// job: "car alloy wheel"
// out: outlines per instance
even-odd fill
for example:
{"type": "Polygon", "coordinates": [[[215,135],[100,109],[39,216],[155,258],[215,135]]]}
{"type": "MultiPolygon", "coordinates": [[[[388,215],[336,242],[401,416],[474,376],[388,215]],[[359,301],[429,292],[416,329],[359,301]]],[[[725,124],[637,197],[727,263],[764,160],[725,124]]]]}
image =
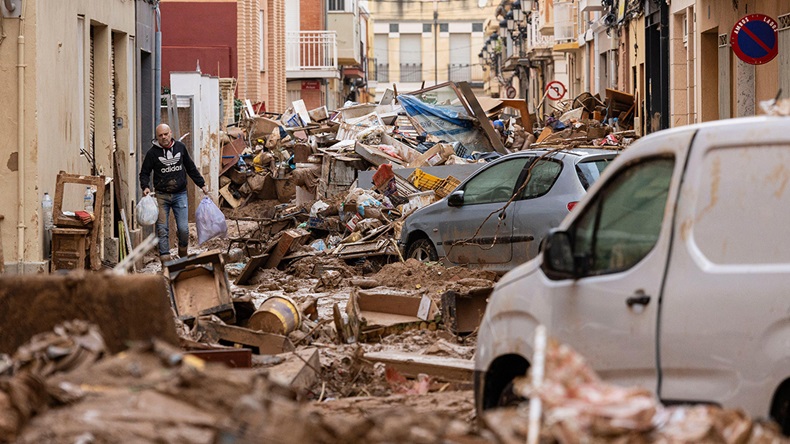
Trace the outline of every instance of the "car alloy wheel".
{"type": "Polygon", "coordinates": [[[407,253],[407,257],[410,258],[416,259],[422,262],[427,262],[429,261],[434,262],[438,260],[438,255],[435,248],[429,239],[421,238],[413,242],[409,247],[407,253]]]}

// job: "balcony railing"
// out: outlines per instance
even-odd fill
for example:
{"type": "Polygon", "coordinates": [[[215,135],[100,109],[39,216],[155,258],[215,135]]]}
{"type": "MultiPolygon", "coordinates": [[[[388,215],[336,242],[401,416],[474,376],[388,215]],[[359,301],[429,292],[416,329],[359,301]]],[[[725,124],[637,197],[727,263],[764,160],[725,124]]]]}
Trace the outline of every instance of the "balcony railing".
{"type": "Polygon", "coordinates": [[[379,82],[389,82],[389,63],[376,63],[374,66],[375,70],[374,74],[373,79],[379,82]]]}
{"type": "Polygon", "coordinates": [[[483,73],[482,66],[478,64],[448,64],[448,80],[455,82],[465,81],[470,82],[479,82],[483,81],[483,73]]]}
{"type": "Polygon", "coordinates": [[[577,41],[578,27],[577,29],[578,19],[578,14],[576,4],[569,1],[554,1],[554,35],[555,43],[559,44],[577,41]]]}
{"type": "Polygon", "coordinates": [[[336,33],[332,31],[300,31],[299,33],[286,33],[286,70],[291,73],[315,73],[319,75],[338,70],[337,43],[336,33]]]}
{"type": "Polygon", "coordinates": [[[422,82],[422,63],[400,63],[400,82],[422,82]]]}
{"type": "Polygon", "coordinates": [[[543,49],[552,48],[554,44],[554,37],[550,36],[542,35],[539,30],[540,26],[538,22],[537,15],[533,12],[533,19],[527,30],[527,46],[526,48],[527,52],[537,49],[543,49]]]}

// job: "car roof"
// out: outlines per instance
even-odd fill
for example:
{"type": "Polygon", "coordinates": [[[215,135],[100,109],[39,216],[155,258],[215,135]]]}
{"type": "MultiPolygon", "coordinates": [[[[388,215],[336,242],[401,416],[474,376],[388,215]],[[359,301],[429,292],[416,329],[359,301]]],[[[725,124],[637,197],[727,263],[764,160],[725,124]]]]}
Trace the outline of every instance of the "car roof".
{"type": "Polygon", "coordinates": [[[613,157],[622,152],[622,149],[579,148],[557,149],[542,148],[542,149],[525,150],[507,154],[498,159],[496,159],[497,161],[503,158],[526,157],[542,156],[548,154],[549,157],[557,157],[561,158],[567,155],[576,157],[576,161],[592,156],[599,157],[606,157],[611,156],[613,157]]]}

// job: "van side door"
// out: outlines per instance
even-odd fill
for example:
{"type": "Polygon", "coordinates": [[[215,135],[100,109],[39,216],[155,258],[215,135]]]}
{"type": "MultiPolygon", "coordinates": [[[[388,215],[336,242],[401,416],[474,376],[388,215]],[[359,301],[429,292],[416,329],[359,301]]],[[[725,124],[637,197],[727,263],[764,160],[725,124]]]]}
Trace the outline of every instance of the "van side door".
{"type": "Polygon", "coordinates": [[[561,269],[574,269],[571,276],[559,276],[552,272],[554,250],[551,245],[554,234],[549,238],[540,271],[545,279],[546,303],[551,304],[549,333],[578,350],[604,379],[619,384],[656,390],[658,383],[656,355],[657,326],[661,294],[671,235],[671,222],[686,153],[694,130],[685,130],[651,137],[641,141],[637,151],[626,151],[612,164],[579,205],[578,211],[566,218],[561,229],[567,237],[571,252],[565,256],[571,263],[561,269]]]}
{"type": "Polygon", "coordinates": [[[663,380],[660,395],[666,400],[704,401],[742,409],[755,416],[767,416],[773,396],[781,382],[790,377],[790,137],[787,132],[790,118],[763,118],[700,129],[692,147],[677,210],[676,228],[662,307],[660,351],[663,380]]]}

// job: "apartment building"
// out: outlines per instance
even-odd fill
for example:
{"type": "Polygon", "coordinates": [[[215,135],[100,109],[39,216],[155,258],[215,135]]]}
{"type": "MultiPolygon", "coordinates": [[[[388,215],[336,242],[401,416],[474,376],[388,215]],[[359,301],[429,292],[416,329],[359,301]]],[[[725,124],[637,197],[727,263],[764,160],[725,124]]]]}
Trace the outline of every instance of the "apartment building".
{"type": "Polygon", "coordinates": [[[288,102],[302,99],[308,109],[326,105],[330,110],[339,107],[346,101],[368,101],[367,69],[370,46],[369,42],[370,16],[357,0],[295,0],[286,4],[286,63],[288,102]]]}
{"type": "Polygon", "coordinates": [[[411,0],[381,2],[369,1],[370,12],[374,19],[374,57],[371,84],[375,85],[378,96],[393,85],[400,91],[409,91],[419,89],[425,81],[426,86],[452,81],[467,81],[477,88],[482,88],[485,81],[482,66],[477,57],[484,40],[484,26],[494,15],[495,5],[477,0],[429,1],[411,0]]]}
{"type": "Polygon", "coordinates": [[[162,86],[169,87],[170,72],[199,71],[212,76],[236,79],[236,98],[248,99],[260,109],[279,113],[285,111],[287,105],[286,96],[285,51],[285,0],[161,0],[162,42],[163,53],[162,64],[162,86]]]}

